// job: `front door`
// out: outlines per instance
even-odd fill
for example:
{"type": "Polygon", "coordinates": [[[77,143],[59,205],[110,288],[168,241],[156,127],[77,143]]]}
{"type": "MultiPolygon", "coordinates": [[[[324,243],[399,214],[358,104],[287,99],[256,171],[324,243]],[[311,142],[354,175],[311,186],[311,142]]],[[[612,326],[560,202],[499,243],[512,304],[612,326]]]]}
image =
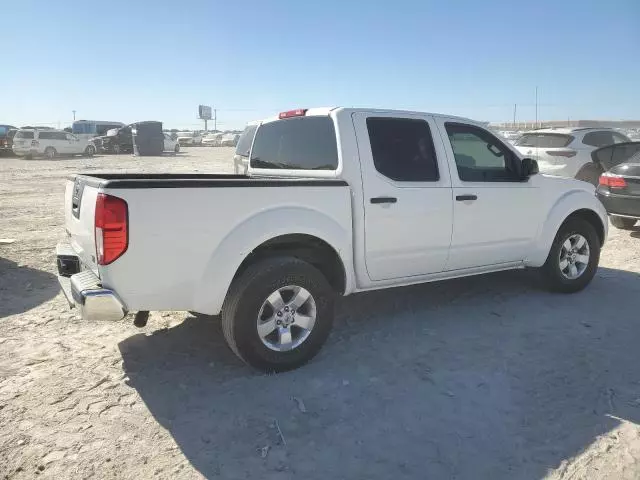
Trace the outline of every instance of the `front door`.
{"type": "Polygon", "coordinates": [[[492,133],[478,126],[439,119],[438,126],[444,137],[452,172],[454,223],[448,269],[453,270],[486,266],[498,266],[503,263],[516,262],[526,259],[541,223],[544,209],[540,208],[537,199],[539,191],[534,180],[522,180],[520,173],[520,161],[516,154],[492,133]]]}
{"type": "Polygon", "coordinates": [[[367,272],[371,280],[376,281],[416,276],[443,271],[446,267],[451,237],[452,219],[452,209],[451,184],[442,140],[438,134],[433,118],[429,116],[358,112],[353,115],[362,173],[365,226],[365,261],[367,272]]]}

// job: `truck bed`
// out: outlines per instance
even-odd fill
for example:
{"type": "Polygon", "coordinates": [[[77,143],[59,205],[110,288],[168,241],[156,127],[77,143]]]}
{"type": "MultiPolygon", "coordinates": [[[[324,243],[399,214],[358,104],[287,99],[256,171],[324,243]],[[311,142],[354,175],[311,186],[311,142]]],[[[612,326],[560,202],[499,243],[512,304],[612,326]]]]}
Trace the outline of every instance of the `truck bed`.
{"type": "Polygon", "coordinates": [[[352,212],[350,188],[345,180],[297,178],[254,178],[242,175],[196,174],[93,173],[75,175],[68,177],[65,204],[66,228],[70,244],[86,269],[92,270],[106,288],[116,288],[128,310],[189,310],[217,314],[227,287],[240,263],[255,248],[265,241],[281,235],[304,234],[332,240],[338,249],[351,256],[352,212]],[[101,193],[123,199],[128,205],[128,248],[122,256],[109,265],[98,265],[96,258],[94,218],[96,198],[101,193]]]}

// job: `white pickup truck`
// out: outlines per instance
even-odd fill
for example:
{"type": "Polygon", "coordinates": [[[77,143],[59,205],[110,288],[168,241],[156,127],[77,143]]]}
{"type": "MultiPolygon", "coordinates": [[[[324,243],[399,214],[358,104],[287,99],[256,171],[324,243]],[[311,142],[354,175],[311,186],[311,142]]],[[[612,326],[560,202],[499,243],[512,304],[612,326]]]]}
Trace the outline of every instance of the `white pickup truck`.
{"type": "Polygon", "coordinates": [[[117,320],[136,310],[142,322],[150,310],[184,310],[222,316],[224,334],[232,350],[249,365],[268,371],[282,371],[300,366],[315,355],[326,340],[332,326],[335,296],[365,291],[525,267],[539,268],[549,289],[571,293],[582,289],[593,279],[608,226],[606,213],[589,183],[540,175],[534,160],[520,158],[515,150],[476,121],[436,114],[368,109],[326,108],[289,111],[259,123],[250,149],[248,175],[144,174],[113,173],[72,176],[67,183],[65,205],[67,239],[57,246],[60,281],[71,305],[79,305],[84,319],[117,320]]]}

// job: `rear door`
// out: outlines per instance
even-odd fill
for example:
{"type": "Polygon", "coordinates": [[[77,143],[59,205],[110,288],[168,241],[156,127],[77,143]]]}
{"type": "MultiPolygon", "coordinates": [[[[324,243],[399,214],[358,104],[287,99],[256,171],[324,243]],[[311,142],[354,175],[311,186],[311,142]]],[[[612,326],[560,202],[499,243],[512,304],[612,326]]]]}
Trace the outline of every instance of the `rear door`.
{"type": "Polygon", "coordinates": [[[369,277],[375,281],[424,275],[444,271],[447,263],[453,223],[451,184],[443,144],[432,117],[424,115],[356,112],[352,117],[356,133],[363,183],[363,204],[365,215],[365,262],[369,277]]]}

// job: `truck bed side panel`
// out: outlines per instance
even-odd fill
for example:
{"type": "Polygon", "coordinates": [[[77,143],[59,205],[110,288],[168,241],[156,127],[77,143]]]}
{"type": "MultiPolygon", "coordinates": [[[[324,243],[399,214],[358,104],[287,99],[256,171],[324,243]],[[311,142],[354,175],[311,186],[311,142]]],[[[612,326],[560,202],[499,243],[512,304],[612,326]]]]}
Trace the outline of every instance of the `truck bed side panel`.
{"type": "MultiPolygon", "coordinates": [[[[351,202],[349,186],[323,186],[316,183],[312,186],[306,185],[263,188],[225,186],[221,188],[129,188],[111,188],[108,182],[102,190],[127,201],[129,208],[129,246],[127,252],[112,264],[100,268],[100,275],[105,286],[116,290],[130,310],[193,310],[217,315],[229,284],[237,268],[245,257],[264,241],[282,234],[303,233],[317,236],[331,244],[340,254],[345,262],[351,263],[351,202]]],[[[351,265],[345,265],[347,271],[353,270],[351,265]]]]}

